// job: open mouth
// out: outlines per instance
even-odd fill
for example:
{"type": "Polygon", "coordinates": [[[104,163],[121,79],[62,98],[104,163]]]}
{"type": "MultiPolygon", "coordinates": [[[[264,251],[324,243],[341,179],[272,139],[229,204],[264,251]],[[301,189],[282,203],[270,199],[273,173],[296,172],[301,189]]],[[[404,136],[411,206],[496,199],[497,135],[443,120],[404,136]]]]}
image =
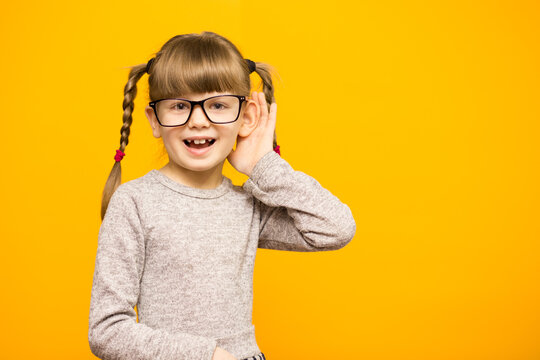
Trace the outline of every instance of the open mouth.
{"type": "Polygon", "coordinates": [[[204,142],[197,140],[192,140],[191,141],[186,139],[184,142],[188,147],[198,149],[206,148],[211,146],[215,143],[216,139],[206,140],[204,142]],[[198,142],[196,143],[195,141],[196,141],[198,142]]]}

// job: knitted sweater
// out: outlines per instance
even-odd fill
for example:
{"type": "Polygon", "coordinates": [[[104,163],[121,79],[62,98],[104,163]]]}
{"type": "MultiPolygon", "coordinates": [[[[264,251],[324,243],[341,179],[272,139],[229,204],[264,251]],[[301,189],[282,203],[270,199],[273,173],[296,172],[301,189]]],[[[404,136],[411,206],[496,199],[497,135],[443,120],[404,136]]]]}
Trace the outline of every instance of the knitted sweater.
{"type": "Polygon", "coordinates": [[[211,360],[216,346],[223,347],[239,360],[259,353],[252,322],[253,270],[257,248],[306,252],[336,250],[346,245],[354,237],[356,226],[350,208],[304,172],[295,171],[277,152],[270,151],[256,163],[248,180],[241,186],[233,185],[230,179],[224,176],[220,185],[213,189],[201,189],[182,185],[155,169],[143,176],[120,185],[112,196],[99,231],[90,304],[88,339],[92,353],[102,359],[211,360]]]}

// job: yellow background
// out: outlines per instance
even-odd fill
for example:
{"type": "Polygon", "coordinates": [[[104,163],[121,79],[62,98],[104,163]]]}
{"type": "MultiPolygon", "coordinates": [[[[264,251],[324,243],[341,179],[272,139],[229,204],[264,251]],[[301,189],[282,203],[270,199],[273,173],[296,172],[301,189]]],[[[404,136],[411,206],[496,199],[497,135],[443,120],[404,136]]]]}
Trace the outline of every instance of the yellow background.
{"type": "MultiPolygon", "coordinates": [[[[540,359],[540,327],[539,116],[540,4],[533,1],[235,1],[95,1],[84,3],[68,1],[15,1],[3,4],[0,13],[1,42],[2,170],[1,324],[2,359],[93,359],[87,340],[89,302],[97,242],[101,193],[121,137],[123,91],[129,66],[147,62],[169,37],[182,33],[214,31],[233,40],[245,57],[274,65],[282,78],[276,82],[277,136],[284,157],[294,168],[310,175],[351,207],[358,227],[354,240],[341,251],[306,253],[259,250],[255,270],[253,318],[259,346],[269,359],[482,359],[527,360],[540,359]]],[[[147,101],[147,76],[141,79],[126,156],[122,162],[124,183],[164,164],[158,141],[152,137],[142,109],[147,101]]],[[[247,178],[226,164],[226,175],[239,185],[247,178]]]]}

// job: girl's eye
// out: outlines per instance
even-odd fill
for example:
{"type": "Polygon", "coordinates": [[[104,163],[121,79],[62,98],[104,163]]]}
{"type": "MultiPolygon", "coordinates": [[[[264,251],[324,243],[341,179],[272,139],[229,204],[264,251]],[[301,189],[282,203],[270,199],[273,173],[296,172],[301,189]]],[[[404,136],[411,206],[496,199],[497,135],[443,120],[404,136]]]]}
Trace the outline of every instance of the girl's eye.
{"type": "Polygon", "coordinates": [[[178,110],[184,110],[185,108],[185,104],[181,103],[178,103],[174,105],[174,108],[178,110]]]}
{"type": "Polygon", "coordinates": [[[211,105],[213,106],[212,107],[217,110],[221,110],[225,108],[226,106],[223,104],[219,103],[215,103],[211,105]]]}

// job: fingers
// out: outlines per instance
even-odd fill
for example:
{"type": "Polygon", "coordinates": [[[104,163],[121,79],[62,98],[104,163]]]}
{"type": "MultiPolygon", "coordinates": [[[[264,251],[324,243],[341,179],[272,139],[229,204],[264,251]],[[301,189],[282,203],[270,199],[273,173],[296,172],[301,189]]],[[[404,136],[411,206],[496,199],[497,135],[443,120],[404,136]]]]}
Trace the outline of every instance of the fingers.
{"type": "Polygon", "coordinates": [[[261,92],[257,94],[259,98],[259,102],[261,106],[261,117],[266,124],[266,122],[268,114],[268,106],[266,101],[265,96],[263,92],[261,92]]]}
{"type": "Polygon", "coordinates": [[[276,120],[277,107],[277,103],[273,102],[270,107],[269,122],[271,126],[275,126],[276,120]]]}

